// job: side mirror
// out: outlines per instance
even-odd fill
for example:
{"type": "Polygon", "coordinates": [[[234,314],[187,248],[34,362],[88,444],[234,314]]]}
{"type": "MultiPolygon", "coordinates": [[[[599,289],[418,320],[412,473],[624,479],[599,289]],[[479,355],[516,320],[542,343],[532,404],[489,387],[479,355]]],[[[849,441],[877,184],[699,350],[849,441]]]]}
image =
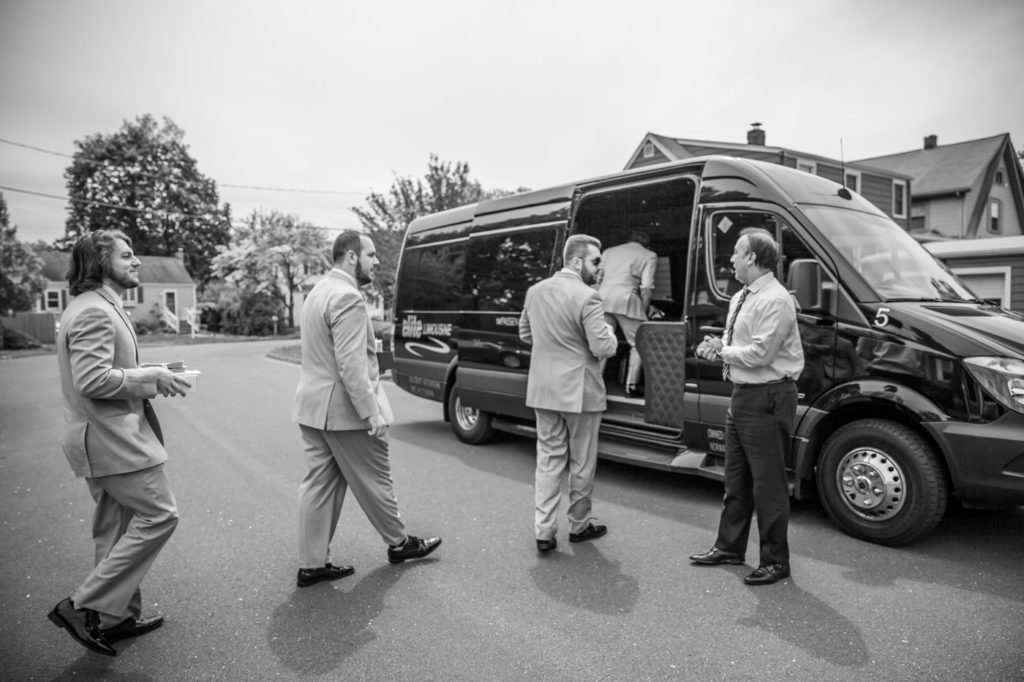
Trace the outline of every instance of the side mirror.
{"type": "Polygon", "coordinates": [[[827,294],[824,290],[822,279],[822,270],[820,264],[815,259],[796,259],[790,265],[787,280],[787,287],[794,295],[801,310],[828,310],[833,296],[827,294]]]}

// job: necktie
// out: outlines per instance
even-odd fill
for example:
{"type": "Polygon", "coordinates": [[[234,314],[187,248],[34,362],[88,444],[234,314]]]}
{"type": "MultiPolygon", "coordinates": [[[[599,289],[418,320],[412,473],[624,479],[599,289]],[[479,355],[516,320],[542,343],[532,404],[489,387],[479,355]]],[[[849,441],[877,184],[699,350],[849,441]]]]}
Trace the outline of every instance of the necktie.
{"type": "MultiPolygon", "coordinates": [[[[732,337],[733,328],[740,309],[744,303],[749,291],[748,287],[744,287],[741,292],[735,306],[732,310],[729,316],[723,338],[723,345],[729,345],[731,341],[732,337]]],[[[726,362],[723,366],[723,378],[729,380],[729,366],[726,362]]]]}

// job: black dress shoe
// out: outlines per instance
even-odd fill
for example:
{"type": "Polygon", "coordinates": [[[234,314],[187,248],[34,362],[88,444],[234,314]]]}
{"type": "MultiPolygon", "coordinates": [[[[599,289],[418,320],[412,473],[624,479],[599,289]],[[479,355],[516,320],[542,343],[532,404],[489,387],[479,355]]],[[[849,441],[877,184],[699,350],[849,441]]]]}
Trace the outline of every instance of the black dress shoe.
{"type": "Polygon", "coordinates": [[[550,539],[537,539],[536,542],[538,551],[543,552],[547,552],[553,550],[557,548],[557,538],[552,538],[550,539]]]}
{"type": "Polygon", "coordinates": [[[441,538],[420,538],[409,535],[403,544],[397,547],[389,547],[387,552],[389,562],[393,564],[397,564],[409,559],[416,559],[425,557],[434,551],[442,542],[441,538]]]}
{"type": "Polygon", "coordinates": [[[704,553],[691,555],[689,560],[696,564],[707,565],[730,564],[738,565],[744,563],[744,557],[738,554],[722,550],[716,547],[714,547],[704,553]]]}
{"type": "Polygon", "coordinates": [[[116,656],[117,652],[103,635],[99,623],[99,616],[96,611],[89,609],[75,609],[70,598],[66,598],[57,604],[48,615],[49,619],[57,626],[65,629],[78,642],[94,652],[109,656],[116,656]]]}
{"type": "Polygon", "coordinates": [[[626,397],[639,398],[644,396],[644,391],[636,385],[627,385],[624,390],[626,397]]]}
{"type": "Polygon", "coordinates": [[[101,632],[107,641],[111,643],[146,634],[162,626],[164,619],[161,615],[155,617],[138,619],[130,617],[118,624],[108,628],[101,629],[101,632]]]}
{"type": "Polygon", "coordinates": [[[758,567],[756,570],[744,578],[744,582],[748,585],[765,585],[774,583],[790,576],[790,569],[788,564],[775,563],[758,567]]]}
{"type": "Polygon", "coordinates": [[[345,577],[354,573],[354,567],[350,566],[335,566],[328,562],[324,567],[311,569],[299,569],[297,576],[297,587],[307,587],[316,584],[320,582],[336,580],[345,577]]]}
{"type": "Polygon", "coordinates": [[[595,525],[591,522],[585,529],[577,533],[570,533],[569,538],[571,543],[577,543],[602,537],[607,533],[607,527],[604,525],[595,525]]]}

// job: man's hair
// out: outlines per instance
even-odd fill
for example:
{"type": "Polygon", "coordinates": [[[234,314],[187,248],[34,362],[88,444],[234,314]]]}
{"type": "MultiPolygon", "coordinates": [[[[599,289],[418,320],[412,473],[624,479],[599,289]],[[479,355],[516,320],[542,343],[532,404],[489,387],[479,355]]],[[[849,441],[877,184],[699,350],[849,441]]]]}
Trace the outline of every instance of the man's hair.
{"type": "Polygon", "coordinates": [[[345,254],[351,250],[361,257],[363,247],[362,238],[363,234],[354,230],[346,230],[337,237],[334,242],[332,252],[332,258],[335,263],[344,258],[345,254]]]}
{"type": "Polygon", "coordinates": [[[563,265],[566,267],[570,260],[578,256],[585,257],[589,250],[589,246],[593,245],[599,249],[601,248],[601,241],[594,237],[584,234],[575,234],[567,238],[563,252],[563,265]]]}
{"type": "Polygon", "coordinates": [[[769,231],[763,228],[754,227],[741,230],[740,237],[747,236],[750,247],[749,251],[755,255],[755,264],[764,269],[774,271],[779,261],[780,255],[780,248],[769,231]]]}
{"type": "Polygon", "coordinates": [[[649,246],[650,242],[650,236],[645,225],[641,225],[637,224],[632,227],[631,232],[631,241],[635,242],[645,247],[649,246]]]}
{"type": "Polygon", "coordinates": [[[96,230],[81,236],[72,249],[70,266],[67,276],[71,295],[76,296],[84,292],[96,289],[103,285],[104,277],[109,273],[112,254],[118,239],[124,240],[130,247],[133,241],[122,232],[117,230],[96,230]]]}

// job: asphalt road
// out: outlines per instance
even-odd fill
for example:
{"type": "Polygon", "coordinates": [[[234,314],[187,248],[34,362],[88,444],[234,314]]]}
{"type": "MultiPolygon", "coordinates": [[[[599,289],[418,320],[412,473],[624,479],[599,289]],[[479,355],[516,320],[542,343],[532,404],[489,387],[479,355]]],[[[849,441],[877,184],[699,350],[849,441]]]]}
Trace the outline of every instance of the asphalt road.
{"type": "MultiPolygon", "coordinates": [[[[90,499],[84,482],[74,479],[57,445],[61,418],[56,362],[52,355],[0,360],[0,680],[221,680],[1009,680],[1024,680],[1024,508],[976,512],[955,507],[933,534],[909,548],[889,549],[849,538],[835,530],[816,503],[795,503],[791,527],[794,577],[775,586],[750,588],[740,582],[750,567],[694,568],[686,556],[711,546],[722,493],[717,483],[603,462],[599,467],[594,510],[611,531],[599,541],[571,546],[563,521],[558,552],[539,558],[532,536],[533,441],[510,436],[480,448],[459,443],[440,419],[440,406],[387,386],[399,421],[392,430],[392,463],[400,504],[411,533],[444,536],[444,545],[428,560],[390,566],[383,545],[352,498],[347,501],[333,549],[336,559],[356,565],[356,574],[335,583],[296,589],[296,489],[303,470],[299,431],[288,419],[298,368],[265,357],[276,341],[142,349],[143,361],[183,360],[203,372],[195,395],[156,401],[171,456],[169,466],[182,522],[143,585],[144,612],[165,614],[167,625],[150,635],[118,644],[117,659],[89,653],[46,619],[47,610],[71,591],[91,567],[90,499]]],[[[756,534],[747,557],[756,557],[756,534]]]]}

